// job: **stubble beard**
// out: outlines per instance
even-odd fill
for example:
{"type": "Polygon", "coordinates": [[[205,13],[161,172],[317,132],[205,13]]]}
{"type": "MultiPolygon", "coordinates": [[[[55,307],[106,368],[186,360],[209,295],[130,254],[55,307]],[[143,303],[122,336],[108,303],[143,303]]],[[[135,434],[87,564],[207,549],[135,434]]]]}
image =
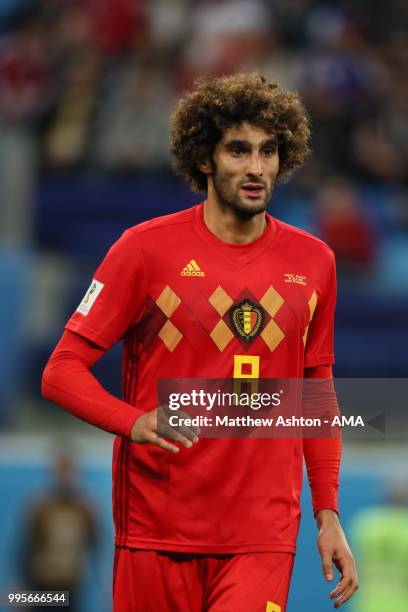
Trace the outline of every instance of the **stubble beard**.
{"type": "Polygon", "coordinates": [[[273,189],[273,185],[267,186],[264,181],[262,184],[265,191],[263,199],[259,201],[251,203],[244,202],[239,192],[241,185],[234,189],[229,178],[225,175],[220,174],[215,170],[213,174],[213,185],[219,201],[222,206],[231,209],[240,219],[247,219],[266,210],[272,196],[273,189]]]}

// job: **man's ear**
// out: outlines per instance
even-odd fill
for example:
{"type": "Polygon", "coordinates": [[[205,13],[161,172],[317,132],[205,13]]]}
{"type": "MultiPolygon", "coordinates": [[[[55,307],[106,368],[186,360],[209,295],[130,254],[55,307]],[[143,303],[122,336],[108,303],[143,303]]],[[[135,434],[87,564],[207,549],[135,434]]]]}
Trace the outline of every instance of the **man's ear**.
{"type": "Polygon", "coordinates": [[[212,165],[212,163],[208,160],[206,160],[206,161],[198,163],[198,168],[202,173],[207,175],[211,174],[213,170],[212,165]]]}

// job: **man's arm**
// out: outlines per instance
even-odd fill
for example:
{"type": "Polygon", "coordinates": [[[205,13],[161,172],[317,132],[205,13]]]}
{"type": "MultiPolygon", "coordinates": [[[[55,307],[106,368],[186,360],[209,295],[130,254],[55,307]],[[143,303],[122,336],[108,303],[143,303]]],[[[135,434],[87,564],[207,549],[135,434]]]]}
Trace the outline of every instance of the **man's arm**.
{"type": "MultiPolygon", "coordinates": [[[[336,599],[334,607],[338,608],[348,600],[358,588],[358,581],[355,562],[339,520],[338,513],[338,492],[341,455],[341,439],[339,435],[331,438],[307,438],[303,439],[304,454],[312,496],[313,509],[319,531],[318,540],[318,549],[322,559],[322,569],[327,580],[331,581],[333,577],[333,562],[342,576],[340,581],[330,594],[331,599],[336,599]]],[[[305,369],[305,378],[313,378],[328,381],[329,385],[323,384],[317,386],[319,396],[315,398],[319,410],[330,413],[338,412],[338,405],[334,385],[329,383],[332,379],[332,366],[318,366],[305,369]]]]}
{"type": "MultiPolygon", "coordinates": [[[[138,443],[151,443],[170,452],[178,452],[180,448],[157,435],[157,409],[145,412],[117,398],[104,389],[92,373],[91,368],[104,354],[105,350],[89,340],[71,331],[66,330],[51,356],[43,374],[42,383],[42,393],[45,398],[59,405],[79,418],[108,432],[127,437],[138,443]]],[[[169,431],[169,436],[189,449],[196,438],[194,432],[187,430],[182,433],[169,431]]]]}

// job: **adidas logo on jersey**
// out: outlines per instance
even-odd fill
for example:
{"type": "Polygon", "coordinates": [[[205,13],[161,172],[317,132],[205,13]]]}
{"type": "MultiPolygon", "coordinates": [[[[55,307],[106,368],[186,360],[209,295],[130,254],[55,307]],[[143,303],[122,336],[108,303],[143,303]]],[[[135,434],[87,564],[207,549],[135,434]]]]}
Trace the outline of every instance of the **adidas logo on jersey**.
{"type": "Polygon", "coordinates": [[[196,276],[204,277],[205,273],[201,270],[197,263],[193,258],[181,271],[180,274],[182,276],[196,276]]]}

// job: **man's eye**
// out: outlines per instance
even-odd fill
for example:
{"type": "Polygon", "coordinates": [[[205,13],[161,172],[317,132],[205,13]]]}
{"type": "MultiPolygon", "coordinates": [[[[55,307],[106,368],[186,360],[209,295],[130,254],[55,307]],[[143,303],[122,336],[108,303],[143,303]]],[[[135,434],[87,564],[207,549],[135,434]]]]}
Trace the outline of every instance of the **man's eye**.
{"type": "Polygon", "coordinates": [[[276,150],[276,148],[269,148],[264,150],[264,154],[266,157],[270,157],[273,156],[276,150]]]}
{"type": "Polygon", "coordinates": [[[233,147],[231,150],[232,154],[236,156],[239,156],[244,154],[244,149],[240,147],[233,147]]]}

